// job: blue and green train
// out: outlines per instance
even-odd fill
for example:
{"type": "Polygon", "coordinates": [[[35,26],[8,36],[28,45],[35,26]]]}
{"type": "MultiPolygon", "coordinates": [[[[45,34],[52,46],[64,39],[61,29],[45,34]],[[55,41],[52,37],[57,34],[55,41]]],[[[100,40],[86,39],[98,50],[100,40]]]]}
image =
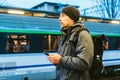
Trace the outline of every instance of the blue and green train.
{"type": "MultiPolygon", "coordinates": [[[[0,80],[55,80],[55,75],[56,77],[55,70],[55,66],[48,61],[44,52],[47,52],[52,54],[57,53],[57,50],[59,45],[61,33],[60,30],[60,26],[57,18],[47,18],[27,16],[23,16],[8,14],[2,14],[1,12],[0,17],[0,80]]],[[[90,32],[90,33],[92,36],[100,34],[104,34],[107,36],[109,45],[109,49],[108,50],[104,50],[103,58],[103,62],[106,67],[108,71],[110,76],[120,76],[120,29],[120,24],[103,23],[91,22],[84,22],[83,20],[83,22],[85,26],[90,32]]]]}

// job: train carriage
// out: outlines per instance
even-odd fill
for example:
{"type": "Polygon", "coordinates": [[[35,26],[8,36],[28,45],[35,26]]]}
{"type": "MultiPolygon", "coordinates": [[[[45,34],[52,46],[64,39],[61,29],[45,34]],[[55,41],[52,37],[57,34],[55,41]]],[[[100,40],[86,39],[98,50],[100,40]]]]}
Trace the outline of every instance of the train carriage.
{"type": "MultiPolygon", "coordinates": [[[[59,46],[60,38],[61,35],[59,21],[58,23],[58,19],[54,18],[47,18],[22,16],[9,14],[0,14],[0,80],[55,80],[55,75],[56,77],[55,70],[55,66],[48,61],[44,52],[47,52],[52,54],[57,53],[57,50],[59,46]]],[[[83,22],[85,26],[90,32],[90,33],[92,36],[100,34],[104,34],[107,36],[109,44],[109,49],[104,51],[103,58],[103,62],[104,64],[107,68],[109,72],[109,75],[120,76],[120,31],[120,24],[103,23],[91,22],[85,22],[86,21],[83,22]]]]}

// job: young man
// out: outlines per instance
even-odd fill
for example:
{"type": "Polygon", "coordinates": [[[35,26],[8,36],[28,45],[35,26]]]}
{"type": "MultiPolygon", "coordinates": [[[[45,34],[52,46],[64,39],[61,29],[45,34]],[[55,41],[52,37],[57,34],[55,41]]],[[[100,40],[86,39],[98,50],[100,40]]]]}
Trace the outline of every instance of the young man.
{"type": "Polygon", "coordinates": [[[78,38],[76,42],[75,42],[73,37],[78,30],[82,28],[84,28],[84,26],[79,20],[80,14],[78,9],[74,7],[70,6],[66,6],[68,7],[63,8],[60,15],[59,20],[60,24],[62,29],[61,30],[62,33],[60,46],[58,52],[58,54],[51,54],[48,56],[48,60],[52,63],[56,65],[56,70],[57,80],[90,80],[89,72],[89,68],[90,68],[92,64],[93,55],[93,44],[92,39],[90,35],[86,30],[82,30],[78,35],[78,38]],[[76,43],[76,45],[75,44],[73,43],[76,43]],[[75,45],[76,46],[72,46],[74,45],[75,45]]]}

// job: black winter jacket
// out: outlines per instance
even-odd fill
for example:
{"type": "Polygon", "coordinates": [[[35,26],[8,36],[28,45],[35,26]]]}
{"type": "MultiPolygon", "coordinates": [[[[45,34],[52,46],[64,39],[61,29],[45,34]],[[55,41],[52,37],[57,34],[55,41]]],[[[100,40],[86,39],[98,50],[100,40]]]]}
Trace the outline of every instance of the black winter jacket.
{"type": "Polygon", "coordinates": [[[93,44],[92,39],[89,33],[85,30],[83,30],[79,33],[77,43],[75,46],[73,46],[74,42],[75,42],[73,37],[75,34],[76,30],[83,28],[85,26],[80,22],[79,21],[77,22],[68,28],[66,29],[62,29],[61,32],[63,33],[61,39],[60,47],[59,48],[58,53],[62,56],[60,60],[60,64],[56,65],[56,68],[57,80],[90,80],[89,73],[89,71],[88,71],[92,64],[93,56],[94,56],[93,51],[93,44]]]}

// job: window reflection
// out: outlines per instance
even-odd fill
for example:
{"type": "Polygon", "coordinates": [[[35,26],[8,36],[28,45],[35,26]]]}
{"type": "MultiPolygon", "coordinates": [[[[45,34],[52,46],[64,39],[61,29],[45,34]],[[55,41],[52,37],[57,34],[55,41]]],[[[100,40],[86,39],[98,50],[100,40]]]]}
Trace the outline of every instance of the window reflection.
{"type": "Polygon", "coordinates": [[[29,51],[29,41],[27,36],[26,35],[22,35],[10,34],[11,35],[7,35],[6,47],[6,51],[9,53],[20,52],[25,52],[29,51]]]}

